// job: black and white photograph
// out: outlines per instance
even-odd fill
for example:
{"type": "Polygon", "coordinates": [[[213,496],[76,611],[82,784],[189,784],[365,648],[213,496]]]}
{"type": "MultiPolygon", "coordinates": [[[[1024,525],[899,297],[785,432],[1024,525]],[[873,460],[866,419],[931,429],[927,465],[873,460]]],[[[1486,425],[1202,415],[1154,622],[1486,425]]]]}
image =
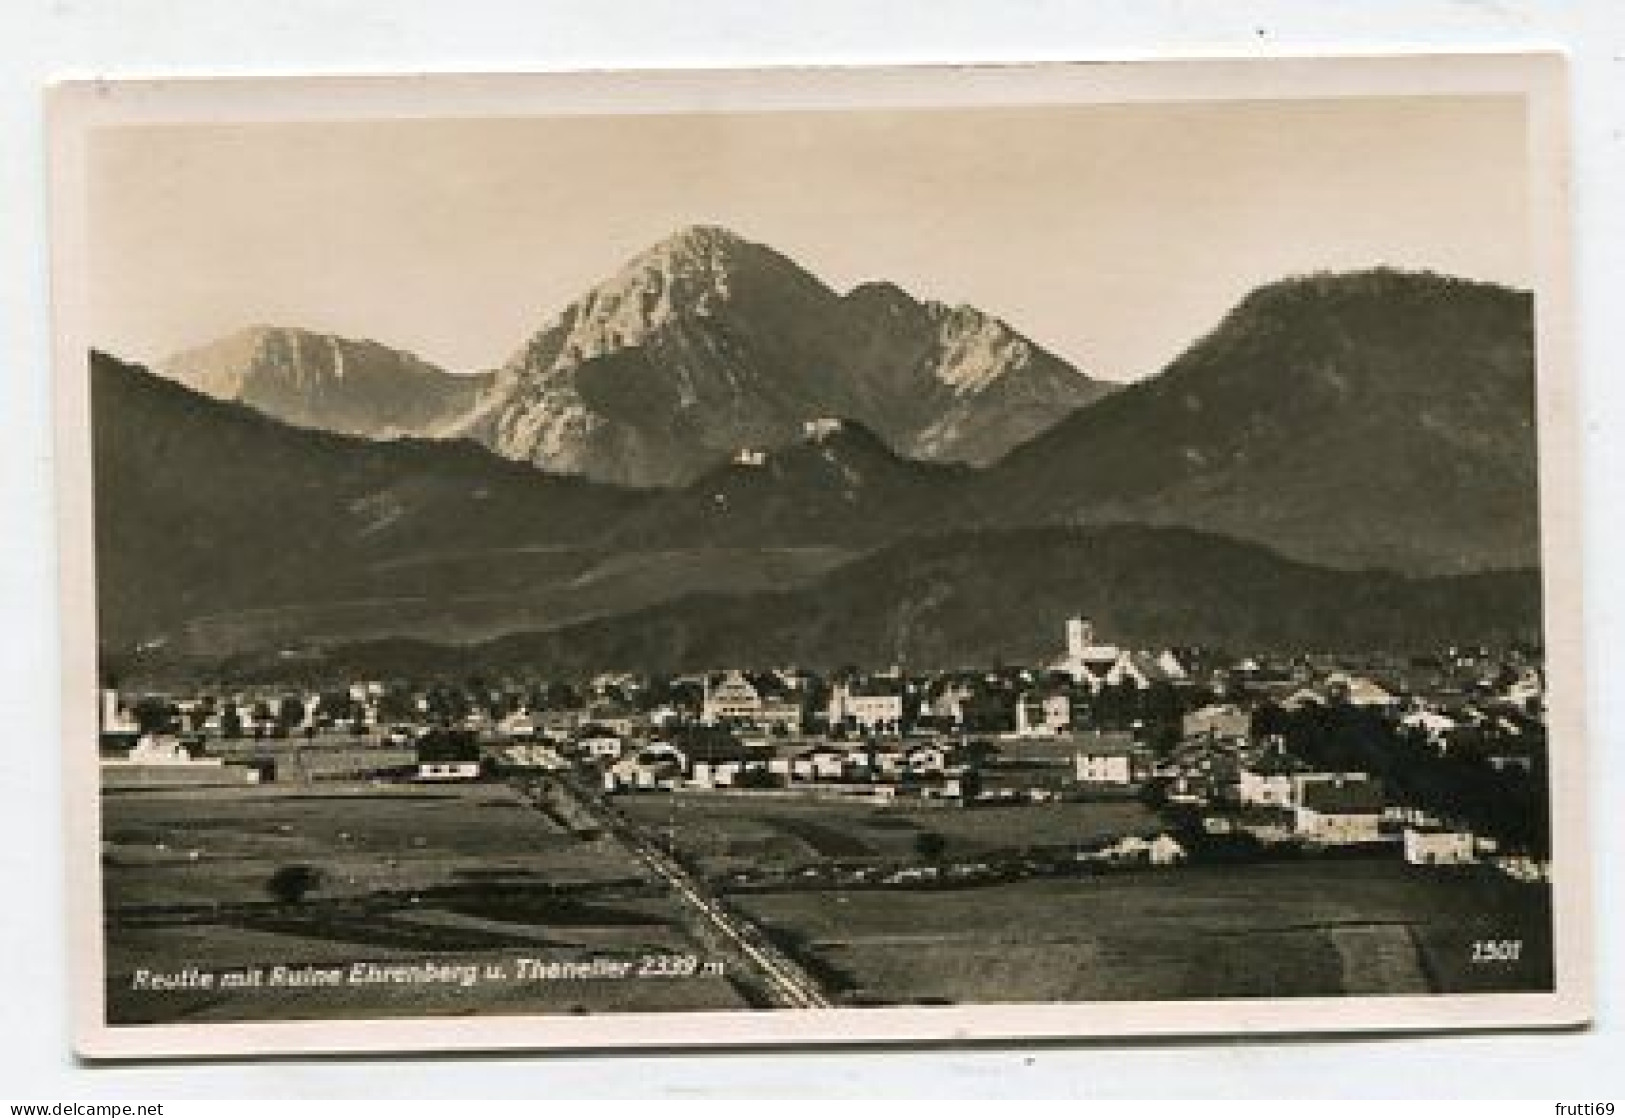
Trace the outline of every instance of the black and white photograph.
{"type": "Polygon", "coordinates": [[[572,1046],[1577,1024],[1588,1014],[1583,771],[1561,121],[1561,62],[1548,56],[710,73],[82,83],[58,88],[52,121],[67,681],[64,698],[81,1051],[115,1055],[473,1046],[572,1046]]]}

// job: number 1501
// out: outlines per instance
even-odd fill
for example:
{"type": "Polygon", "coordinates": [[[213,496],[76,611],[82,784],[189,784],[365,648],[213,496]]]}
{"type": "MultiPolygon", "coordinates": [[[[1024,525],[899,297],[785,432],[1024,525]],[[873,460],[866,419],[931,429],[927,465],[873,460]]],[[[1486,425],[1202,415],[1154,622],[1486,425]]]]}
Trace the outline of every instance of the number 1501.
{"type": "Polygon", "coordinates": [[[1480,963],[1515,962],[1521,956],[1522,940],[1479,940],[1473,942],[1472,962],[1480,963]]]}

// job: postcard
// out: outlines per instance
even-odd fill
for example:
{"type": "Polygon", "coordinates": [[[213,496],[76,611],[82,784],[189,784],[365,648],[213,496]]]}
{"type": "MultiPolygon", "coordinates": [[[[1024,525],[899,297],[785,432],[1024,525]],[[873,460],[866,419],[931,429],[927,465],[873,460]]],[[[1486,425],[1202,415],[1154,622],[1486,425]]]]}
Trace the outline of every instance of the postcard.
{"type": "Polygon", "coordinates": [[[486,75],[137,79],[63,83],[50,93],[68,845],[78,1051],[89,1058],[512,1048],[574,1049],[1505,1028],[1583,1024],[1590,1011],[1577,436],[1568,264],[1565,64],[1553,54],[1139,60],[1072,64],[486,75]]]}

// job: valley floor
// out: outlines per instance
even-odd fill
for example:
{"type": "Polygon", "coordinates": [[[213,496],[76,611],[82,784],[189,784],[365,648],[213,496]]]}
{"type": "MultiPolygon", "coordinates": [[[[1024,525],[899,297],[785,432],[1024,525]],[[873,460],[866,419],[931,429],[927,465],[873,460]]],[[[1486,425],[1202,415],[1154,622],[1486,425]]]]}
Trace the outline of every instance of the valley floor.
{"type": "Polygon", "coordinates": [[[1535,990],[1551,987],[1549,890],[1475,867],[1414,867],[1392,858],[1150,868],[955,887],[835,887],[820,867],[914,866],[1056,848],[1156,829],[1157,815],[1133,800],[982,808],[912,807],[664,794],[620,798],[612,806],[562,780],[533,778],[439,785],[350,780],[227,788],[108,791],[102,803],[109,1020],[124,1023],[729,1009],[776,1005],[752,944],[813,980],[832,1004],[854,1005],[1281,997],[1535,990]],[[307,889],[279,894],[272,880],[292,866],[316,871],[307,889]],[[1518,958],[1474,963],[1477,943],[1518,941],[1518,958]],[[658,853],[701,894],[682,895],[658,853]],[[749,887],[735,886],[741,872],[759,874],[749,887]]]}

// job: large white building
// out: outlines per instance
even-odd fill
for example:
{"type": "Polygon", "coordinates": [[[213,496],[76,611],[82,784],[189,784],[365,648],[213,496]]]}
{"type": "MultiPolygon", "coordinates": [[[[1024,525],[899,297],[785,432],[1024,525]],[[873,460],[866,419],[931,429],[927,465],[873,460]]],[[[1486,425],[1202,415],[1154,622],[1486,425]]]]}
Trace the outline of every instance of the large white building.
{"type": "MultiPolygon", "coordinates": [[[[795,734],[802,730],[802,712],[800,703],[794,695],[781,693],[782,688],[766,687],[752,680],[742,671],[735,669],[705,679],[701,715],[702,724],[711,725],[727,722],[795,734]]],[[[776,680],[768,679],[767,684],[774,684],[776,680]]]]}
{"type": "Polygon", "coordinates": [[[903,716],[903,697],[900,691],[890,688],[876,687],[854,688],[843,683],[834,685],[828,708],[829,725],[833,728],[850,724],[862,732],[900,733],[903,716]]]}
{"type": "Polygon", "coordinates": [[[714,725],[724,720],[753,721],[761,709],[761,695],[755,685],[740,670],[728,670],[718,678],[706,677],[701,719],[705,725],[714,725]]]}

